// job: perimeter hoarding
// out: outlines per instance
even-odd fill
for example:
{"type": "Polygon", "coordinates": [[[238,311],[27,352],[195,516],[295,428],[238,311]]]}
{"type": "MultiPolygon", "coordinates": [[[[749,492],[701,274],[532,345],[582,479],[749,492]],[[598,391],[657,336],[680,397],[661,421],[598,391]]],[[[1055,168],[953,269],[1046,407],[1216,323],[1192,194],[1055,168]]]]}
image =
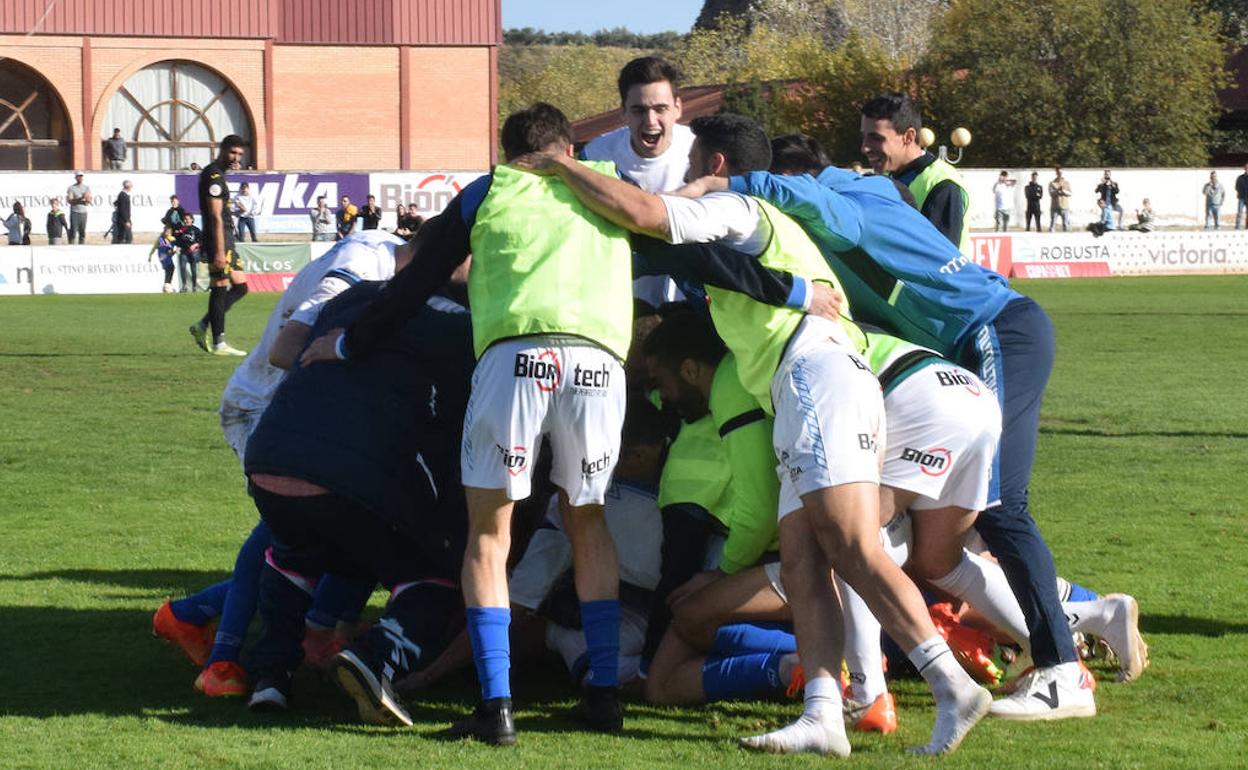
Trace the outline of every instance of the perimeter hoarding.
{"type": "Polygon", "coordinates": [[[1111,231],[1098,238],[1090,233],[1014,233],[971,236],[973,261],[1008,276],[1031,278],[1059,278],[1143,275],[1248,273],[1248,231],[1172,231],[1147,233],[1111,231]]]}

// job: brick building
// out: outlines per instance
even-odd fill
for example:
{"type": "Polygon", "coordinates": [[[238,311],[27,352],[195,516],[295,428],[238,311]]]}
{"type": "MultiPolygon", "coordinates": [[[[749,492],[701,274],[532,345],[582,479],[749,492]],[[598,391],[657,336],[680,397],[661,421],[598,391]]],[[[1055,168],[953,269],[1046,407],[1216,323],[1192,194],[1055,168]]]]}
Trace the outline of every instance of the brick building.
{"type": "Polygon", "coordinates": [[[214,143],[234,132],[251,142],[246,165],[261,169],[485,169],[494,160],[497,113],[497,52],[501,39],[501,0],[145,0],[125,3],[108,0],[7,0],[0,4],[0,170],[103,169],[103,142],[118,128],[129,146],[124,169],[171,170],[209,161],[214,143]]]}

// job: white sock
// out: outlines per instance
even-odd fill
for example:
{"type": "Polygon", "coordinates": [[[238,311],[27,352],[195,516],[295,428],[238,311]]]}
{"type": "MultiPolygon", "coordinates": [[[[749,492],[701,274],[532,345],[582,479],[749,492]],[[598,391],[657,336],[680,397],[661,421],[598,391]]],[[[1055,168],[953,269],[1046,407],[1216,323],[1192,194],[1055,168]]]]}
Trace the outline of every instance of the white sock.
{"type": "Polygon", "coordinates": [[[840,687],[836,677],[826,676],[809,680],[805,683],[804,696],[804,715],[818,718],[827,713],[833,714],[839,719],[841,714],[842,706],[842,699],[840,687]]]}
{"type": "Polygon", "coordinates": [[[1080,633],[1085,632],[1104,637],[1104,627],[1108,622],[1113,609],[1104,598],[1092,601],[1084,602],[1062,602],[1062,607],[1072,632],[1080,633]]]}
{"type": "Polygon", "coordinates": [[[943,754],[954,750],[965,735],[987,712],[992,700],[988,692],[974,683],[958,663],[945,641],[939,636],[934,636],[919,645],[908,653],[908,657],[931,687],[937,706],[937,715],[930,743],[910,751],[921,754],[943,754]]]}
{"type": "Polygon", "coordinates": [[[846,737],[841,709],[842,705],[838,680],[829,676],[807,681],[805,692],[805,708],[800,718],[790,725],[768,733],[742,739],[741,744],[746,748],[774,753],[815,753],[825,755],[849,756],[850,745],[846,737]]]}
{"type": "Polygon", "coordinates": [[[939,704],[941,700],[968,688],[977,688],[974,682],[960,665],[944,639],[938,635],[924,641],[908,652],[908,657],[918,672],[930,686],[939,704]]]}
{"type": "Polygon", "coordinates": [[[956,567],[944,576],[930,581],[936,587],[967,602],[987,618],[992,624],[1008,634],[1029,654],[1029,634],[1022,610],[1001,568],[996,564],[964,549],[962,559],[956,567]]]}
{"type": "Polygon", "coordinates": [[[887,688],[883,672],[883,657],[880,643],[881,626],[862,599],[850,586],[837,575],[836,580],[841,599],[845,633],[844,659],[850,678],[851,699],[864,703],[871,703],[886,692],[887,688]]]}

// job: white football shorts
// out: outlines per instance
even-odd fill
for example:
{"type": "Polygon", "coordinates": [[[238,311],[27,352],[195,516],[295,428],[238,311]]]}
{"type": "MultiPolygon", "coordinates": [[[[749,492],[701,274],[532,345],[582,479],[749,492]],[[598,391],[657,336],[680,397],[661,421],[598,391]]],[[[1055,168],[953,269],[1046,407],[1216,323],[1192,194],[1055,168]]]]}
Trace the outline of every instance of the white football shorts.
{"type": "Polygon", "coordinates": [[[779,518],[802,507],[801,496],[817,490],[854,482],[878,483],[886,426],[883,398],[879,382],[863,359],[825,336],[817,345],[798,338],[822,333],[808,323],[796,333],[770,385],[775,414],[773,442],[779,463],[780,497],[779,518]]]}
{"type": "Polygon", "coordinates": [[[465,416],[461,457],[463,485],[488,489],[505,489],[510,500],[522,500],[530,495],[532,467],[543,435],[549,435],[553,454],[552,481],[565,491],[572,506],[602,502],[618,457],[625,409],[625,378],[622,366],[612,354],[592,344],[565,337],[535,336],[497,342],[482,355],[473,373],[472,388],[465,416]]]}
{"type": "Polygon", "coordinates": [[[974,511],[983,510],[989,502],[987,498],[993,460],[1001,432],[1001,411],[995,396],[972,372],[944,362],[923,367],[892,388],[885,398],[888,444],[880,483],[921,495],[910,507],[916,510],[956,507],[974,511]]]}

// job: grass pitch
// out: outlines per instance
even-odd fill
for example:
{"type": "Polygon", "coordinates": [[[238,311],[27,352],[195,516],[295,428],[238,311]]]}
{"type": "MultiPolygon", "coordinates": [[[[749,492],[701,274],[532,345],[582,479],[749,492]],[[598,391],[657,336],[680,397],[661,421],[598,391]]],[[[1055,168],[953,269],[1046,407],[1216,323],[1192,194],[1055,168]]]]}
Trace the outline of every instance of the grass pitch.
{"type": "MultiPolygon", "coordinates": [[[[475,691],[470,680],[455,681],[411,706],[419,725],[406,731],[363,726],[332,686],[308,677],[297,682],[295,711],[278,719],[253,717],[237,702],[211,702],[192,692],[193,667],[149,634],[150,614],[166,596],[184,594],[227,576],[236,548],[255,520],[236,461],[222,440],[214,410],[235,361],[210,357],[195,349],[185,329],[207,302],[204,295],[0,298],[0,768],[68,768],[637,767],[822,767],[836,760],[748,755],[735,748],[735,737],[790,719],[798,707],[788,703],[733,704],[686,710],[631,705],[625,737],[578,733],[563,713],[572,702],[557,666],[516,673],[520,745],[512,752],[438,739],[435,732],[466,711],[475,691]]],[[[1054,316],[1060,351],[1045,407],[1032,493],[1033,510],[1054,551],[1061,574],[1101,592],[1123,591],[1137,596],[1153,664],[1135,684],[1115,685],[1108,670],[1099,669],[1098,718],[1047,724],[982,723],[954,756],[941,760],[908,759],[902,747],[925,742],[934,715],[919,683],[895,682],[902,727],[893,737],[855,736],[851,767],[1248,767],[1248,512],[1241,483],[1248,468],[1248,309],[1248,276],[1018,283],[1054,316]]],[[[231,341],[244,349],[255,343],[276,297],[252,294],[229,314],[231,341]]]]}

